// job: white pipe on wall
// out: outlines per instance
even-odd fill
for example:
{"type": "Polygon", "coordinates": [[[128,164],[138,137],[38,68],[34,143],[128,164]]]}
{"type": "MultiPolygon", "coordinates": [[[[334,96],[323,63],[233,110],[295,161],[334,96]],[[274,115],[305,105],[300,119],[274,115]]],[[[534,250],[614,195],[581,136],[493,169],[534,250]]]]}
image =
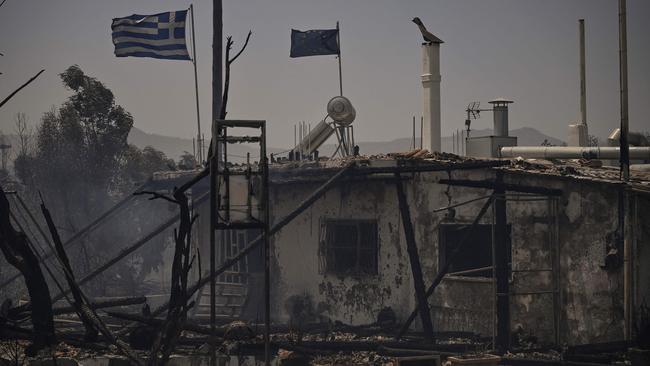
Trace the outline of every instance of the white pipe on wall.
{"type": "MultiPolygon", "coordinates": [[[[620,147],[574,147],[570,146],[566,147],[552,146],[537,146],[529,147],[519,146],[517,147],[501,147],[499,151],[502,158],[515,158],[519,157],[526,158],[563,159],[578,159],[582,158],[591,159],[618,159],[620,154],[620,147]]],[[[629,147],[630,159],[639,160],[650,160],[650,147],[629,147]]]]}

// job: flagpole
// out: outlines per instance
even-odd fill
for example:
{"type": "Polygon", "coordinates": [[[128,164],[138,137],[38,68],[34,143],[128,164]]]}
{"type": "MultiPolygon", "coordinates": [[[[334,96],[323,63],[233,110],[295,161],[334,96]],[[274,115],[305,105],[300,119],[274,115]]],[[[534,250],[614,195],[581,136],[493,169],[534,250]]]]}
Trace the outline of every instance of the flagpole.
{"type": "Polygon", "coordinates": [[[342,74],[341,59],[341,55],[340,34],[340,30],[339,23],[338,20],[336,25],[337,33],[338,53],[338,60],[339,76],[340,96],[343,96],[342,89],[342,74]]]}
{"type": "Polygon", "coordinates": [[[194,68],[195,94],[196,103],[197,121],[197,149],[198,153],[197,160],[199,165],[203,164],[203,159],[202,155],[203,151],[203,145],[201,137],[200,109],[199,104],[199,94],[198,87],[197,66],[196,46],[195,37],[195,26],[193,4],[190,4],[191,21],[192,27],[191,26],[192,38],[192,47],[193,53],[192,60],[194,68]]]}
{"type": "Polygon", "coordinates": [[[217,121],[221,113],[223,92],[222,80],[223,44],[223,7],[222,0],[213,0],[213,22],[212,85],[212,108],[211,137],[212,153],[209,157],[210,185],[210,272],[211,276],[210,287],[210,366],[217,366],[216,351],[216,279],[214,275],[216,267],[216,255],[217,247],[216,226],[218,218],[218,197],[219,191],[217,185],[218,181],[217,179],[220,154],[219,143],[216,138],[219,134],[217,121]]]}

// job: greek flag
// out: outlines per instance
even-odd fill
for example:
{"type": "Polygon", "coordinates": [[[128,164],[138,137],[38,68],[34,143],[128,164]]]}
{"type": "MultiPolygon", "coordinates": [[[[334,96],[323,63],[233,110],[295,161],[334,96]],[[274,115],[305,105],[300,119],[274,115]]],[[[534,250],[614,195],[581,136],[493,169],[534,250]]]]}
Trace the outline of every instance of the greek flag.
{"type": "Polygon", "coordinates": [[[162,59],[190,60],[186,45],[185,32],[185,26],[187,10],[182,10],[150,15],[133,15],[121,18],[114,18],[111,25],[113,42],[115,46],[115,56],[120,57],[132,56],[137,57],[148,57],[162,59]]]}

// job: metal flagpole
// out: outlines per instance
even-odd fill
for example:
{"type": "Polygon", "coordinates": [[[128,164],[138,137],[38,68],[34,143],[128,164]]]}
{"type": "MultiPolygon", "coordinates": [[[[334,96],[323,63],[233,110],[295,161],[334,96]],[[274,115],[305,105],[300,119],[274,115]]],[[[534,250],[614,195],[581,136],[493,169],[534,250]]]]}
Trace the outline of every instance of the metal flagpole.
{"type": "Polygon", "coordinates": [[[217,243],[216,232],[216,227],[218,216],[218,210],[217,206],[218,202],[217,171],[220,157],[219,144],[217,137],[219,134],[217,121],[220,116],[222,105],[222,90],[223,24],[223,13],[222,0],[213,0],[213,30],[212,91],[212,137],[211,141],[212,147],[209,163],[210,171],[210,255],[210,359],[210,366],[216,366],[216,279],[214,275],[216,267],[216,247],[217,243]]]}
{"type": "Polygon", "coordinates": [[[337,33],[338,53],[338,61],[339,75],[340,95],[343,96],[342,89],[342,77],[341,56],[340,34],[340,32],[339,23],[338,20],[336,25],[337,33]]]}
{"type": "Polygon", "coordinates": [[[202,151],[203,152],[202,145],[203,147],[201,136],[200,110],[199,103],[198,80],[197,73],[197,63],[195,35],[195,26],[193,4],[190,4],[191,21],[192,25],[191,29],[192,35],[192,46],[193,54],[192,58],[194,69],[195,93],[197,116],[197,146],[198,156],[197,158],[199,166],[203,161],[202,151]]]}
{"type": "Polygon", "coordinates": [[[629,131],[628,118],[628,81],[627,58],[627,36],[626,13],[626,0],[619,0],[619,72],[620,94],[620,170],[624,181],[629,181],[629,146],[628,135],[629,131]]]}

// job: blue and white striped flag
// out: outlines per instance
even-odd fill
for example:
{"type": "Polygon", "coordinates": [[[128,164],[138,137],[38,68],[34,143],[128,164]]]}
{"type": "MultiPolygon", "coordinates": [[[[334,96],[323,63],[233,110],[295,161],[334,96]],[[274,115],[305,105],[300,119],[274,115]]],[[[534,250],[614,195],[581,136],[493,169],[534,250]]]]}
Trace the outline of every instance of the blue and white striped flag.
{"type": "Polygon", "coordinates": [[[114,18],[111,25],[113,42],[115,46],[115,56],[120,57],[132,56],[137,57],[149,57],[161,59],[190,60],[186,45],[185,32],[185,25],[187,10],[182,10],[150,15],[139,15],[135,14],[124,18],[114,18]]]}

